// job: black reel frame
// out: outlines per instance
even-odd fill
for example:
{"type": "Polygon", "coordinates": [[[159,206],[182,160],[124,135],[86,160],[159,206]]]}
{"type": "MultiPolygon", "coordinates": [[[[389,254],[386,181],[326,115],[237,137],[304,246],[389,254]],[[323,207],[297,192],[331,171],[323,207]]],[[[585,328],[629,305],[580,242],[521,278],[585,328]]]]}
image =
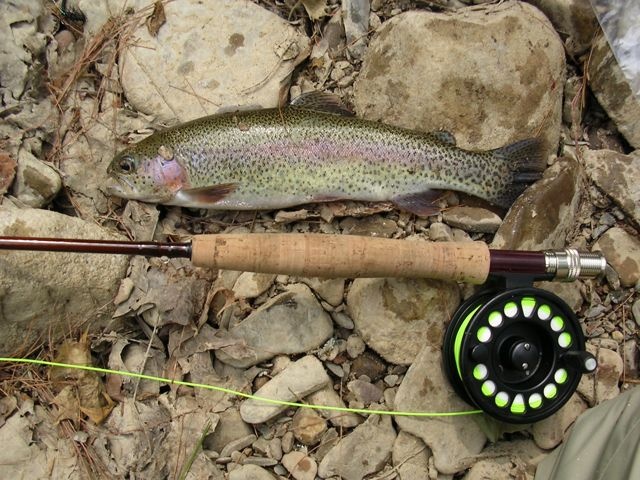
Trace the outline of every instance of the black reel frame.
{"type": "Polygon", "coordinates": [[[593,372],[597,366],[596,358],[585,350],[585,341],[577,316],[562,299],[547,291],[532,287],[533,279],[518,277],[515,282],[511,279],[500,279],[487,289],[465,301],[457,311],[447,328],[444,340],[443,353],[444,370],[455,391],[469,403],[476,406],[494,418],[508,423],[523,424],[539,421],[553,414],[565,404],[576,390],[582,374],[593,372]]]}

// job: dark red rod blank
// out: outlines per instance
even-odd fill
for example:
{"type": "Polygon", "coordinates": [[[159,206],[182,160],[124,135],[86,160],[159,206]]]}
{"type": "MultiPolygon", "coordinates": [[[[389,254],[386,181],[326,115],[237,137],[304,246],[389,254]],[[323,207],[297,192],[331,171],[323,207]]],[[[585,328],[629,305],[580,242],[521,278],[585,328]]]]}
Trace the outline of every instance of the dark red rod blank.
{"type": "Polygon", "coordinates": [[[124,241],[69,239],[16,237],[0,237],[0,249],[17,250],[62,252],[83,253],[116,254],[153,256],[158,257],[163,256],[175,258],[191,258],[191,243],[130,242],[124,241]]]}

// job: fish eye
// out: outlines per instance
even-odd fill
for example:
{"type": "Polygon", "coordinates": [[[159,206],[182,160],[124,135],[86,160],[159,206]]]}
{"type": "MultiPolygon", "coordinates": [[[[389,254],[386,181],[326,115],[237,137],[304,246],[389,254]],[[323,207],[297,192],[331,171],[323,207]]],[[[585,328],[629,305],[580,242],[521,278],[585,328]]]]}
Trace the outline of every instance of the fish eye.
{"type": "Polygon", "coordinates": [[[132,157],[128,156],[124,156],[119,160],[118,165],[119,169],[124,173],[132,173],[135,169],[135,163],[132,157]]]}

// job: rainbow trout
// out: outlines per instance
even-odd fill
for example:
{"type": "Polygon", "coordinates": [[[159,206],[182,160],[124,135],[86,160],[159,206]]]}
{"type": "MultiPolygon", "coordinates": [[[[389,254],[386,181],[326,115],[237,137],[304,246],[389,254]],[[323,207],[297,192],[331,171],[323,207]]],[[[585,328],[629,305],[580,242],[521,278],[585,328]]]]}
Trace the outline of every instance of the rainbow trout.
{"type": "Polygon", "coordinates": [[[477,196],[501,207],[508,207],[527,185],[539,178],[544,167],[538,139],[528,139],[493,151],[473,152],[457,148],[452,137],[444,132],[424,133],[390,126],[346,115],[341,105],[331,95],[314,93],[301,96],[285,108],[219,114],[199,119],[154,134],[118,154],[107,169],[114,182],[108,189],[116,196],[149,202],[190,207],[237,210],[274,209],[308,203],[345,199],[367,201],[391,201],[400,208],[425,217],[439,211],[434,202],[445,188],[477,196]]]}

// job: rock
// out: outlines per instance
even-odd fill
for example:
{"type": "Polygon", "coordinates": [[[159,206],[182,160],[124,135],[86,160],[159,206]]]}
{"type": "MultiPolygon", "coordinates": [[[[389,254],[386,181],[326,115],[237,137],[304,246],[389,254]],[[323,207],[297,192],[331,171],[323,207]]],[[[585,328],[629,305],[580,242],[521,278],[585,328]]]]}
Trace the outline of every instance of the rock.
{"type": "Polygon", "coordinates": [[[390,219],[384,218],[378,215],[373,215],[362,219],[349,217],[340,222],[340,226],[344,234],[388,238],[398,231],[398,227],[396,222],[390,219]]]}
{"type": "Polygon", "coordinates": [[[640,326],[640,299],[639,299],[634,302],[634,303],[632,307],[632,313],[636,323],[640,326]]]}
{"type": "Polygon", "coordinates": [[[580,281],[568,282],[559,282],[550,281],[546,282],[538,282],[535,286],[548,291],[556,295],[566,302],[573,311],[579,311],[584,302],[581,292],[581,285],[580,281]]]}
{"type": "Polygon", "coordinates": [[[356,59],[360,59],[366,50],[369,24],[370,0],[342,0],[343,21],[347,44],[347,49],[351,56],[356,59]]]}
{"type": "Polygon", "coordinates": [[[410,364],[424,345],[442,346],[445,322],[451,318],[460,301],[459,289],[455,283],[422,279],[360,279],[354,280],[347,298],[349,312],[365,343],[388,361],[397,364],[410,364]]]}
{"type": "Polygon", "coordinates": [[[429,238],[433,241],[451,241],[453,238],[452,230],[449,226],[443,223],[439,222],[433,222],[429,227],[429,238]]]}
{"type": "Polygon", "coordinates": [[[601,403],[606,400],[614,398],[620,394],[619,383],[623,373],[624,364],[622,359],[617,352],[607,348],[600,348],[596,347],[591,344],[587,344],[587,350],[595,356],[597,355],[598,367],[595,373],[590,375],[583,375],[578,386],[577,391],[593,406],[601,403]]]}
{"type": "Polygon", "coordinates": [[[61,188],[62,184],[61,178],[53,168],[38,159],[32,154],[24,149],[20,149],[18,155],[18,163],[15,180],[13,187],[13,194],[23,203],[31,207],[38,208],[45,206],[55,197],[61,188]]]}
{"type": "Polygon", "coordinates": [[[229,330],[232,336],[245,341],[248,348],[252,350],[254,355],[245,357],[237,358],[231,356],[222,351],[217,351],[216,355],[219,360],[233,366],[244,368],[256,364],[280,354],[292,354],[301,353],[320,347],[333,333],[333,324],[331,318],[322,308],[308,287],[301,284],[294,284],[287,287],[287,291],[273,298],[251,314],[242,322],[229,330]]]}
{"type": "Polygon", "coordinates": [[[500,249],[518,249],[531,250],[564,248],[568,234],[574,226],[583,189],[582,183],[582,169],[576,160],[566,158],[558,161],[545,172],[543,178],[530,187],[515,201],[495,235],[491,248],[500,249]]]}
{"type": "Polygon", "coordinates": [[[633,179],[640,178],[640,153],[636,152],[626,155],[609,150],[585,150],[583,154],[585,170],[590,179],[619,205],[625,213],[633,217],[636,223],[640,224],[640,186],[633,179]]]}
{"type": "MultiPolygon", "coordinates": [[[[313,356],[308,355],[293,363],[269,381],[255,393],[256,396],[292,402],[300,400],[309,394],[322,388],[329,383],[330,379],[319,360],[313,356]]],[[[254,399],[248,399],[243,402],[240,408],[241,417],[246,422],[254,424],[264,422],[274,417],[287,408],[286,406],[262,402],[254,399]]]]}
{"type": "Polygon", "coordinates": [[[276,276],[275,274],[271,274],[247,272],[243,272],[236,281],[233,290],[236,296],[242,298],[253,298],[257,297],[268,290],[271,286],[276,276]]]}
{"type": "Polygon", "coordinates": [[[238,452],[251,445],[257,438],[255,434],[252,433],[235,439],[231,441],[219,452],[221,457],[228,457],[234,452],[238,452]]]}
{"type": "Polygon", "coordinates": [[[333,306],[337,306],[343,301],[345,280],[343,279],[327,279],[314,277],[312,278],[300,278],[301,282],[307,285],[320,296],[320,297],[333,306]]]}
{"type": "Polygon", "coordinates": [[[393,446],[392,456],[393,464],[396,469],[401,479],[425,479],[429,478],[429,464],[430,452],[426,445],[418,438],[404,431],[400,431],[397,436],[393,446]]]}
{"type": "Polygon", "coordinates": [[[225,446],[252,433],[251,428],[243,421],[237,408],[230,408],[220,413],[219,421],[213,433],[207,436],[204,443],[205,449],[220,453],[225,446]]]}
{"type": "Polygon", "coordinates": [[[505,2],[499,5],[482,6],[445,13],[414,11],[402,13],[385,22],[372,40],[363,60],[363,66],[354,88],[354,104],[359,115],[372,120],[382,120],[393,125],[429,131],[445,130],[454,134],[459,148],[485,150],[501,147],[524,138],[538,135],[545,140],[545,150],[549,153],[556,151],[559,138],[565,67],[565,56],[562,43],[546,17],[537,9],[522,2],[505,2]]]}
{"type": "Polygon", "coordinates": [[[382,377],[386,370],[386,365],[382,359],[374,353],[368,351],[359,356],[352,362],[351,371],[353,377],[357,378],[364,375],[372,381],[376,381],[382,377]]]}
{"type": "Polygon", "coordinates": [[[610,117],[614,121],[620,132],[633,147],[640,148],[640,100],[634,96],[628,83],[614,56],[604,35],[600,35],[593,45],[587,72],[591,89],[601,105],[610,117]]]}
{"type": "Polygon", "coordinates": [[[463,478],[463,480],[511,480],[515,478],[526,480],[534,480],[532,475],[526,475],[526,467],[517,459],[512,459],[504,457],[489,459],[484,459],[476,462],[463,478]]]}
{"type": "Polygon", "coordinates": [[[640,240],[636,237],[631,235],[621,228],[615,227],[610,229],[601,236],[593,247],[593,250],[601,251],[609,264],[613,267],[618,274],[622,286],[627,287],[635,285],[640,279],[640,240]]]}
{"type": "Polygon", "coordinates": [[[373,403],[379,403],[383,396],[383,391],[375,385],[367,381],[357,379],[348,382],[347,387],[352,394],[355,395],[356,400],[366,405],[373,403]]]}
{"type": "Polygon", "coordinates": [[[165,5],[166,22],[154,38],[143,24],[135,33],[137,41],[128,45],[119,59],[121,81],[126,98],[136,110],[155,115],[163,122],[178,123],[215,113],[222,107],[246,106],[268,108],[278,106],[280,88],[298,63],[308,56],[309,39],[275,14],[247,0],[220,0],[215,6],[195,0],[187,0],[179,4],[171,3],[165,5]],[[200,26],[196,31],[192,26],[195,18],[200,26]]]}
{"type": "Polygon", "coordinates": [[[268,470],[256,465],[246,464],[239,466],[230,472],[228,476],[228,480],[275,480],[278,478],[272,474],[268,470]]]}
{"type": "Polygon", "coordinates": [[[443,221],[449,225],[455,227],[472,232],[495,233],[502,223],[502,219],[496,214],[488,210],[482,208],[461,206],[457,206],[443,211],[443,221]]]}
{"type": "Polygon", "coordinates": [[[312,446],[319,442],[323,434],[327,429],[327,422],[314,410],[304,408],[300,408],[295,412],[292,422],[293,432],[296,439],[304,445],[312,446]]]}
{"type": "Polygon", "coordinates": [[[354,334],[355,335],[350,335],[347,339],[347,344],[346,351],[350,358],[356,358],[364,352],[366,348],[366,346],[364,342],[359,336],[354,334]]]}
{"type": "Polygon", "coordinates": [[[639,374],[639,370],[640,352],[636,341],[634,339],[624,342],[623,348],[624,356],[623,354],[624,364],[624,378],[638,378],[639,374]]]}
{"type": "MultiPolygon", "coordinates": [[[[340,396],[330,384],[310,394],[307,398],[308,402],[312,404],[343,408],[347,407],[340,396]]],[[[330,421],[332,425],[341,428],[351,428],[363,423],[363,418],[356,414],[351,412],[347,412],[331,410],[322,410],[317,410],[322,416],[330,421]]]]}
{"type": "Polygon", "coordinates": [[[583,52],[590,47],[593,39],[598,30],[598,22],[590,3],[582,0],[526,0],[540,9],[550,19],[557,31],[568,37],[565,44],[569,53],[574,56],[583,52]]]}
{"type": "Polygon", "coordinates": [[[533,424],[532,432],[535,443],[542,449],[551,449],[556,447],[563,439],[565,434],[569,428],[575,421],[579,415],[587,409],[587,405],[580,397],[577,393],[574,393],[567,403],[553,415],[533,424]]]}
{"type": "Polygon", "coordinates": [[[354,431],[342,438],[326,455],[321,462],[318,471],[319,477],[339,476],[345,480],[360,480],[367,475],[377,472],[385,465],[391,455],[391,451],[396,435],[390,417],[386,415],[372,415],[361,425],[355,428],[354,431]]]}
{"type": "Polygon", "coordinates": [[[288,470],[295,480],[315,480],[318,467],[315,461],[304,453],[299,451],[292,451],[292,452],[285,454],[282,459],[282,465],[288,470]]]}
{"type": "MultiPolygon", "coordinates": [[[[400,429],[418,437],[432,450],[435,466],[439,472],[453,474],[468,468],[474,461],[473,457],[481,451],[487,439],[481,428],[472,418],[460,416],[454,417],[411,417],[397,416],[395,420],[400,429]]],[[[420,352],[407,372],[396,394],[394,409],[402,411],[442,412],[464,411],[473,409],[455,393],[442,372],[441,348],[427,345],[420,352]]]]}
{"type": "MultiPolygon", "coordinates": [[[[2,305],[0,309],[0,324],[3,334],[0,339],[0,353],[7,356],[21,348],[27,348],[42,335],[54,342],[62,333],[67,334],[70,325],[84,324],[92,331],[97,331],[111,323],[112,300],[118,290],[120,281],[125,275],[129,259],[122,255],[85,255],[69,253],[19,252],[0,250],[0,297],[2,305]]],[[[35,209],[15,209],[0,205],[0,235],[34,237],[78,238],[126,240],[121,236],[80,219],[48,211],[35,209]]]]}

